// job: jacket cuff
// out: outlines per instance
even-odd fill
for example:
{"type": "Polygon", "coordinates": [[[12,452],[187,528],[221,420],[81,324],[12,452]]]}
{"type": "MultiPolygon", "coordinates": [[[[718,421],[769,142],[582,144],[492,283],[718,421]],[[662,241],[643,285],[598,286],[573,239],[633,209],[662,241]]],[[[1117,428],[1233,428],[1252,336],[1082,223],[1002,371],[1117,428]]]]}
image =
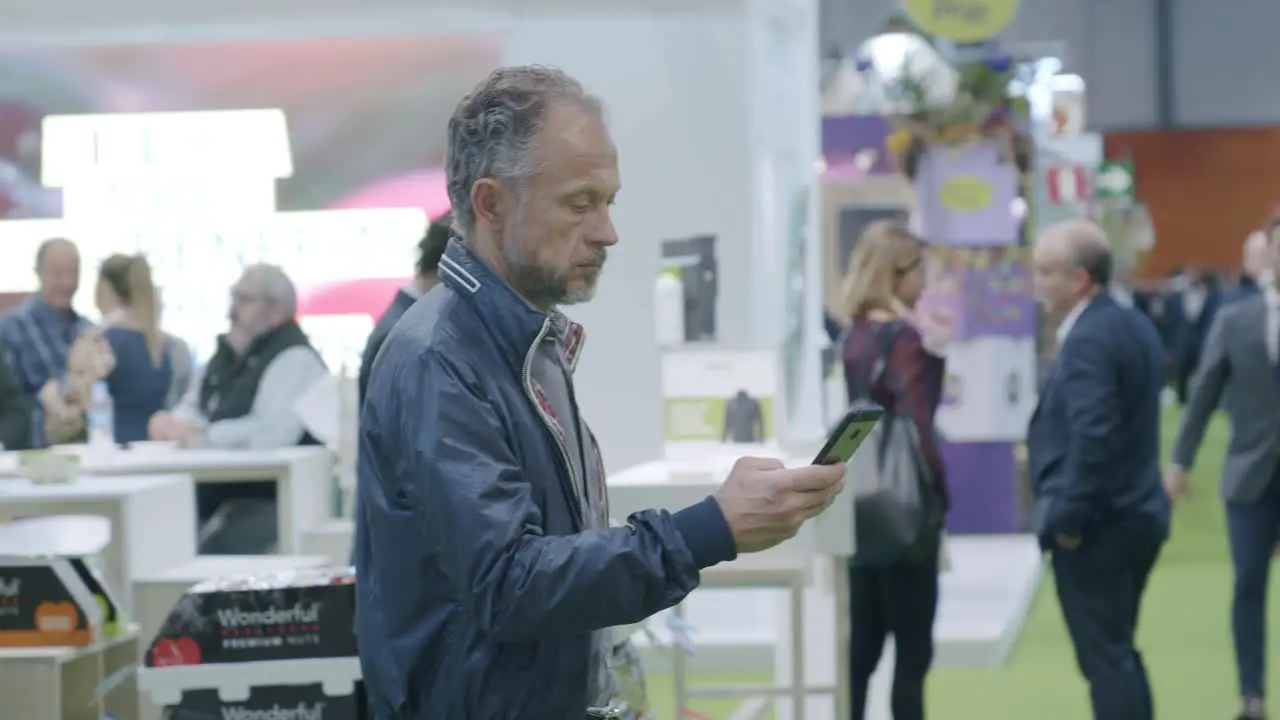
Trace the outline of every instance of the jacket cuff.
{"type": "Polygon", "coordinates": [[[676,529],[681,535],[693,558],[699,570],[724,562],[731,561],[737,557],[736,544],[728,524],[716,500],[711,495],[702,501],[679,511],[672,516],[676,529]]]}

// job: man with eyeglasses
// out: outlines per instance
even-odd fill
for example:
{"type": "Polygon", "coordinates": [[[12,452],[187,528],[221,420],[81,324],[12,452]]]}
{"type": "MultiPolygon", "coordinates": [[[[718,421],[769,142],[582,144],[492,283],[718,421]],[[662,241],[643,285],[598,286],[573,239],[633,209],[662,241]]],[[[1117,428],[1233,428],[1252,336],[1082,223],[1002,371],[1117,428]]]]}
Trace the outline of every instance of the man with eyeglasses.
{"type": "MultiPolygon", "coordinates": [[[[295,287],[280,267],[260,263],[246,268],[231,292],[230,331],[218,338],[216,350],[204,369],[193,378],[189,391],[174,411],[157,413],[149,422],[149,436],[155,440],[174,441],[184,446],[261,450],[316,443],[292,410],[297,399],[325,377],[327,370],[320,356],[296,322],[297,298],[295,287]]],[[[201,485],[197,496],[201,522],[201,552],[206,554],[262,552],[275,541],[275,498],[271,483],[221,483],[201,485]],[[235,529],[243,523],[245,532],[235,529]]]]}

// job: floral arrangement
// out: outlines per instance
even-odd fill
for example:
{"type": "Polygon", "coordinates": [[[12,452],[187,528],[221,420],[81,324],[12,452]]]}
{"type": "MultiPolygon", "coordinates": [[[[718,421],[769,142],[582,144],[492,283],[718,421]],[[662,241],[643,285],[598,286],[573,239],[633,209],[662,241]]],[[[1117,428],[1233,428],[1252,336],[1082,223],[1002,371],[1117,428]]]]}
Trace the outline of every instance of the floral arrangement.
{"type": "MultiPolygon", "coordinates": [[[[894,131],[886,141],[887,150],[896,160],[901,171],[910,179],[914,179],[919,160],[928,146],[939,144],[961,146],[985,140],[996,140],[1004,148],[1007,160],[1015,164],[1021,172],[1026,172],[1030,162],[1030,144],[1019,119],[1026,115],[1025,98],[1010,97],[1008,89],[1018,69],[1011,55],[993,52],[982,58],[944,65],[923,73],[908,60],[899,75],[882,83],[894,131]]],[[[870,60],[858,60],[855,66],[860,73],[874,72],[870,60]]]]}

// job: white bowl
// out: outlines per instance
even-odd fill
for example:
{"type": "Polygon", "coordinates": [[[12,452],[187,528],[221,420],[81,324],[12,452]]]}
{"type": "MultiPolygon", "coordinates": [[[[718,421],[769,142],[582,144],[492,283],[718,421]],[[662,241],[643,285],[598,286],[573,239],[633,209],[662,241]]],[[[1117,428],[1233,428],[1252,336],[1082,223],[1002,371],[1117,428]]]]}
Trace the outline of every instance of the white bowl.
{"type": "Polygon", "coordinates": [[[21,451],[18,456],[18,474],[38,484],[69,482],[76,475],[81,463],[80,454],[54,449],[21,451]]]}

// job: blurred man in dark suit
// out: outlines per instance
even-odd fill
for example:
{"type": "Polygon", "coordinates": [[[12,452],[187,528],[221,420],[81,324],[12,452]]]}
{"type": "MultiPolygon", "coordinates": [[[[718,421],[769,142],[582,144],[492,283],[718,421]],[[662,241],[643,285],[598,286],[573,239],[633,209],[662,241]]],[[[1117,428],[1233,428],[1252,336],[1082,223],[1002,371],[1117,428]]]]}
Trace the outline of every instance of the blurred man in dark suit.
{"type": "Polygon", "coordinates": [[[1088,683],[1095,720],[1152,720],[1153,706],[1147,674],[1133,638],[1148,577],[1168,533],[1169,503],[1162,486],[1159,459],[1160,394],[1164,385],[1162,347],[1156,329],[1139,311],[1120,306],[1108,292],[1113,263],[1108,243],[1101,229],[1088,221],[1072,221],[1051,227],[1038,241],[1034,254],[1035,289],[1049,316],[1060,318],[1056,339],[1058,346],[1028,430],[1028,458],[1035,496],[1033,523],[1042,546],[1050,552],[1059,600],[1081,672],[1088,683]]]}
{"type": "Polygon", "coordinates": [[[358,377],[358,398],[363,402],[371,368],[379,350],[392,329],[407,309],[438,283],[438,264],[451,236],[452,215],[447,213],[431,222],[424,236],[418,243],[419,256],[415,266],[415,277],[413,282],[400,289],[371,332],[364,350],[358,377]]]}
{"type": "MultiPolygon", "coordinates": [[[[1187,471],[1191,468],[1212,415],[1222,405],[1231,421],[1231,436],[1219,491],[1226,505],[1227,531],[1235,577],[1231,619],[1244,720],[1265,719],[1265,661],[1267,592],[1273,550],[1280,537],[1280,456],[1277,452],[1277,440],[1280,436],[1280,309],[1280,295],[1270,283],[1252,296],[1223,307],[1208,334],[1196,379],[1182,419],[1165,482],[1173,499],[1187,492],[1187,471]]],[[[1269,248],[1271,268],[1280,268],[1280,237],[1273,236],[1269,248]]]]}

